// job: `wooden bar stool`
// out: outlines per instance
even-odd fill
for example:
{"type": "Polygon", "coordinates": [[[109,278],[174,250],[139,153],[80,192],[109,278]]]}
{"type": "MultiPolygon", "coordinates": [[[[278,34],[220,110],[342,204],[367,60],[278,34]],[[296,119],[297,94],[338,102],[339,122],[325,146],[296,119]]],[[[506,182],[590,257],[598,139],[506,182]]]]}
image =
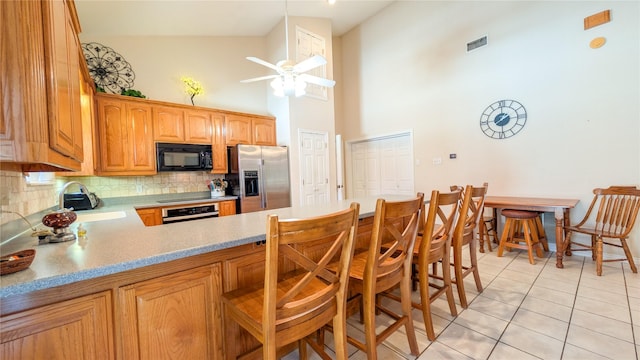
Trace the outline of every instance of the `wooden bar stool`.
{"type": "MultiPolygon", "coordinates": [[[[515,210],[511,209],[505,209],[501,212],[506,219],[499,246],[497,256],[501,257],[505,248],[509,249],[514,248],[523,249],[528,251],[529,261],[531,264],[535,264],[533,253],[534,247],[538,257],[543,257],[543,250],[542,243],[538,235],[538,229],[539,213],[534,211],[515,210]],[[516,229],[521,225],[522,233],[521,237],[516,233],[516,229]],[[525,244],[520,244],[523,240],[525,244]]],[[[546,239],[543,240],[546,244],[546,239]]],[[[548,248],[548,244],[545,248],[548,248]]]]}
{"type": "Polygon", "coordinates": [[[424,202],[424,195],[419,192],[417,198],[404,201],[386,201],[382,199],[377,200],[370,246],[369,250],[355,255],[350,268],[349,290],[354,296],[349,299],[348,307],[360,308],[364,323],[365,341],[363,342],[349,336],[347,341],[367,354],[367,359],[373,360],[377,359],[377,346],[397,330],[404,326],[410,353],[417,356],[419,351],[413,324],[411,290],[411,269],[417,232],[424,202]],[[399,313],[377,301],[377,295],[399,287],[400,295],[401,308],[399,313]],[[383,313],[390,317],[391,321],[376,323],[376,312],[383,313]],[[386,327],[382,332],[377,325],[386,327]]]}
{"type": "MultiPolygon", "coordinates": [[[[337,359],[347,360],[346,307],[349,270],[354,251],[354,243],[359,211],[359,203],[352,203],[349,209],[326,215],[307,219],[280,220],[277,215],[269,215],[267,221],[265,285],[239,289],[223,294],[222,301],[224,305],[226,323],[235,322],[249,332],[262,343],[262,358],[271,360],[279,357],[278,349],[286,345],[297,342],[300,349],[300,358],[306,359],[306,341],[324,359],[330,359],[323,347],[313,340],[315,334],[328,323],[332,323],[337,359]],[[320,242],[326,243],[327,249],[319,259],[313,259],[299,251],[306,245],[316,245],[320,242]],[[337,257],[338,261],[332,271],[328,270],[328,264],[337,257]],[[281,269],[286,263],[292,271],[287,272],[281,269]]],[[[260,348],[250,355],[259,356],[260,348]]]]}
{"type": "Polygon", "coordinates": [[[538,212],[538,215],[535,220],[536,220],[536,226],[540,243],[542,244],[544,251],[549,251],[548,245],[548,241],[542,220],[542,212],[538,212]]]}

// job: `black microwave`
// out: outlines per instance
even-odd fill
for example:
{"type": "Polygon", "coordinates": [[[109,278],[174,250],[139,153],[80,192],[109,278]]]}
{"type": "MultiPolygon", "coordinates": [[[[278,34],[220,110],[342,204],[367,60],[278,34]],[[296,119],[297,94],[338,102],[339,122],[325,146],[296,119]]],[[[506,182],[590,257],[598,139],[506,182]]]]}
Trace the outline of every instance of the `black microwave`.
{"type": "Polygon", "coordinates": [[[157,167],[157,171],[206,171],[213,169],[212,156],[212,147],[209,145],[183,144],[161,143],[156,143],[157,167]]]}

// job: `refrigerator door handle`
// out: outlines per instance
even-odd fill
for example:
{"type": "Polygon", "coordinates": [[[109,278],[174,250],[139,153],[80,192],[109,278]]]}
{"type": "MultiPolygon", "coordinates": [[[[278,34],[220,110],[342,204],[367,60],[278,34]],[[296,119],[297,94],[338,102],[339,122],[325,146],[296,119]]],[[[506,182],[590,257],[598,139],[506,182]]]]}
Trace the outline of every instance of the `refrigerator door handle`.
{"type": "MultiPolygon", "coordinates": [[[[264,169],[262,165],[259,166],[259,191],[260,195],[261,207],[263,209],[267,209],[266,198],[266,189],[265,185],[264,172],[263,174],[264,169]]],[[[262,160],[261,163],[262,164],[262,160]]]]}

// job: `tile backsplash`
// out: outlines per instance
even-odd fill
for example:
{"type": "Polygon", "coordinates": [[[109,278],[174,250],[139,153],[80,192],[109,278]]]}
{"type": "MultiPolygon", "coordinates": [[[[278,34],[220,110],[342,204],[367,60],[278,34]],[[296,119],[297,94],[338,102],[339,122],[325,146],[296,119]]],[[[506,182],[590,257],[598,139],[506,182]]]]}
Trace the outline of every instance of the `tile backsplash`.
{"type": "MultiPolygon", "coordinates": [[[[26,216],[41,211],[58,206],[58,192],[66,182],[75,181],[83,183],[89,190],[101,198],[179,193],[208,191],[208,181],[219,176],[204,172],[169,172],[152,176],[90,177],[69,177],[57,176],[54,185],[28,185],[22,172],[0,171],[0,204],[3,210],[16,211],[26,216]]],[[[17,215],[9,213],[1,213],[0,225],[18,219],[17,215]]],[[[77,187],[71,187],[68,192],[77,192],[77,187]]]]}
{"type": "MultiPolygon", "coordinates": [[[[57,203],[57,198],[56,185],[52,184],[42,185],[28,185],[22,172],[6,171],[0,171],[0,205],[2,210],[12,211],[17,212],[25,216],[42,211],[53,206],[57,203]]],[[[0,225],[20,218],[16,215],[17,214],[1,212],[0,215],[0,225]]]]}
{"type": "Polygon", "coordinates": [[[144,195],[169,194],[174,193],[195,192],[208,191],[208,181],[218,176],[202,171],[196,172],[169,172],[151,176],[132,176],[110,177],[61,177],[57,178],[57,189],[61,188],[67,181],[77,181],[83,183],[90,191],[95,193],[98,197],[103,198],[144,195]]]}

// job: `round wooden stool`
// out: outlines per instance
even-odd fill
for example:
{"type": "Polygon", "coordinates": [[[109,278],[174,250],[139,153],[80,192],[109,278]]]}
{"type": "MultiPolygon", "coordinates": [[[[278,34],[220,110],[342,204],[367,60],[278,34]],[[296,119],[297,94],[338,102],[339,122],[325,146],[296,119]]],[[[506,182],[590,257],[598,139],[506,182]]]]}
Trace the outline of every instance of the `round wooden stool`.
{"type": "Polygon", "coordinates": [[[531,264],[535,264],[533,253],[534,248],[538,257],[543,257],[543,247],[538,234],[538,229],[539,213],[534,211],[530,211],[506,209],[501,212],[506,219],[499,246],[497,256],[501,257],[505,248],[509,249],[514,248],[523,249],[528,251],[529,261],[531,264]],[[519,235],[516,231],[517,228],[521,228],[523,234],[519,235]],[[525,242],[525,244],[520,244],[520,242],[525,242]]]}

